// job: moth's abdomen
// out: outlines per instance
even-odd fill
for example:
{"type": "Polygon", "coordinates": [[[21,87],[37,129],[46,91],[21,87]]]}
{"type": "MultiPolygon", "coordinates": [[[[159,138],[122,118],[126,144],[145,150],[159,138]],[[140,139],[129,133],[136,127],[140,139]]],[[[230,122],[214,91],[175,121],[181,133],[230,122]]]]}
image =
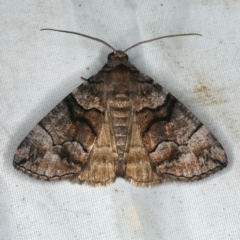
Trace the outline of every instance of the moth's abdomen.
{"type": "Polygon", "coordinates": [[[118,159],[121,161],[123,158],[126,147],[127,142],[127,138],[129,135],[129,131],[130,119],[132,108],[132,103],[128,96],[127,96],[123,94],[119,94],[113,98],[109,102],[109,113],[111,121],[112,129],[114,137],[118,155],[118,159]]]}

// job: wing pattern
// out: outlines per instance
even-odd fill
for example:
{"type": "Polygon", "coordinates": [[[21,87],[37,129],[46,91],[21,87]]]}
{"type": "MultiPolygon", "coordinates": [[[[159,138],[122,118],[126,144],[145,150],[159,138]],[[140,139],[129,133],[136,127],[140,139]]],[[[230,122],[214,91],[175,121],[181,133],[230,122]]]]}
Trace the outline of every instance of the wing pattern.
{"type": "Polygon", "coordinates": [[[65,178],[95,186],[102,186],[110,184],[118,176],[125,178],[131,183],[138,186],[148,186],[171,179],[182,180],[195,180],[203,178],[221,169],[227,165],[227,158],[221,145],[203,124],[182,104],[162,87],[147,76],[139,72],[127,59],[124,52],[115,52],[111,57],[106,65],[95,75],[82,84],[54,108],[47,116],[43,118],[21,143],[15,154],[13,163],[16,168],[34,177],[46,180],[58,180],[65,178]]]}

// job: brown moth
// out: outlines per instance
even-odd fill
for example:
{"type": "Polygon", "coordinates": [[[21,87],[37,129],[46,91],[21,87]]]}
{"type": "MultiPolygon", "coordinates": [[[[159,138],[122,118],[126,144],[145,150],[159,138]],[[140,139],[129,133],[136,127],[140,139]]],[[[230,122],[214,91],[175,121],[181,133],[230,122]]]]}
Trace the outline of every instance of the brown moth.
{"type": "Polygon", "coordinates": [[[112,48],[114,52],[108,55],[108,61],[98,73],[88,79],[61,102],[45,117],[40,121],[21,143],[15,154],[13,163],[14,167],[26,173],[31,176],[45,180],[52,180],[69,179],[80,183],[84,183],[95,186],[104,186],[110,184],[118,177],[123,177],[131,183],[138,186],[149,186],[171,179],[190,181],[201,179],[227,166],[227,158],[221,145],[203,124],[181,103],[151,78],[143,74],[129,62],[126,53],[129,49],[143,43],[163,38],[198,34],[187,34],[171,35],[141,42],[123,51],[117,51],[108,44],[99,39],[73,32],[50,29],[42,29],[76,34],[99,41],[112,48]]]}

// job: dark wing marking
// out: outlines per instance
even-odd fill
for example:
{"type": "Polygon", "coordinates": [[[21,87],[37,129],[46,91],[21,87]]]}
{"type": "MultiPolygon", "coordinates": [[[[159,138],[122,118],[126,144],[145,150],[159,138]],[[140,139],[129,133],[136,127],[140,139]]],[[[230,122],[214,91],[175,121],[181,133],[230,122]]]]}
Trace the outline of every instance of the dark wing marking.
{"type": "Polygon", "coordinates": [[[149,81],[149,77],[142,75],[142,79],[147,78],[146,82],[142,82],[139,88],[139,95],[143,95],[145,90],[148,89],[148,98],[152,100],[143,102],[144,97],[136,108],[138,122],[142,138],[143,143],[147,150],[151,159],[153,168],[160,176],[174,178],[181,180],[191,180],[200,179],[223,168],[227,165],[227,159],[224,151],[221,145],[209,131],[188,109],[169,93],[158,84],[154,82],[149,81]]]}
{"type": "Polygon", "coordinates": [[[88,83],[86,82],[76,89],[52,110],[47,116],[43,118],[21,143],[15,154],[13,163],[16,168],[34,177],[49,180],[57,180],[63,178],[76,178],[85,166],[90,152],[101,130],[104,116],[103,92],[100,83],[92,83],[90,78],[88,83]]]}

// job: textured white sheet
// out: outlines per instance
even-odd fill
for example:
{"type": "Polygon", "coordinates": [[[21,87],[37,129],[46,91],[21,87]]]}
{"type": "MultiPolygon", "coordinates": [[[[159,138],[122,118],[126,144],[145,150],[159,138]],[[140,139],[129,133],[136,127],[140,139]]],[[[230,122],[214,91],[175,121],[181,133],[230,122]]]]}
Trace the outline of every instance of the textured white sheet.
{"type": "Polygon", "coordinates": [[[1,65],[0,84],[0,234],[0,240],[17,239],[131,239],[171,240],[240,239],[240,129],[239,124],[240,110],[239,106],[240,98],[240,60],[239,56],[240,46],[240,2],[232,0],[227,1],[215,0],[146,1],[136,0],[95,1],[91,0],[39,1],[24,0],[20,1],[3,1],[0,5],[1,48],[0,61],[1,65]],[[228,156],[229,164],[227,168],[202,181],[190,183],[173,182],[156,186],[150,189],[135,187],[121,179],[106,188],[94,188],[63,181],[53,183],[35,180],[12,168],[12,158],[17,147],[30,130],[59,102],[82,82],[81,76],[87,78],[96,73],[105,63],[108,54],[111,50],[99,43],[73,35],[53,32],[40,32],[39,29],[47,27],[76,31],[106,40],[117,49],[124,49],[139,41],[163,35],[194,32],[201,33],[203,37],[187,37],[167,39],[137,47],[128,53],[131,62],[144,73],[152,77],[180,100],[210,129],[223,145],[228,156]]]}

